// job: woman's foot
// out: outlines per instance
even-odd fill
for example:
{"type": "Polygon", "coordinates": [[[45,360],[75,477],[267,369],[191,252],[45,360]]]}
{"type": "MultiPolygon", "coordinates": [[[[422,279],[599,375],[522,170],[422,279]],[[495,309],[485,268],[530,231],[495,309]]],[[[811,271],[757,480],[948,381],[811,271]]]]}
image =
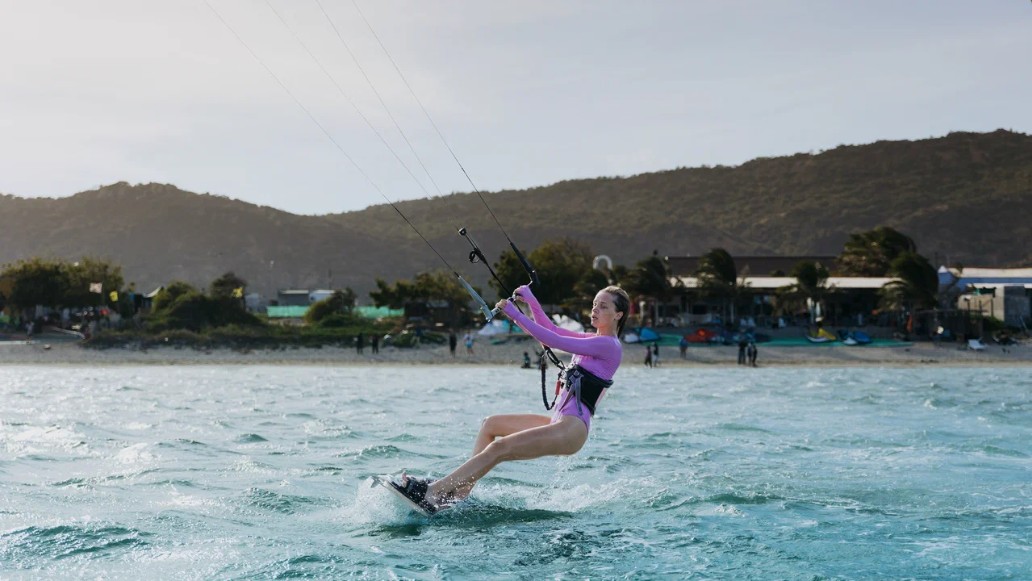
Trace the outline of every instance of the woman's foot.
{"type": "Polygon", "coordinates": [[[400,481],[391,480],[390,483],[394,487],[407,498],[431,514],[433,514],[439,510],[438,505],[427,498],[427,492],[431,482],[427,479],[421,479],[408,476],[403,473],[400,481]]]}
{"type": "Polygon", "coordinates": [[[400,482],[392,482],[392,485],[408,498],[432,514],[438,511],[451,507],[459,501],[453,493],[438,495],[432,490],[436,481],[408,476],[403,471],[400,482]]]}

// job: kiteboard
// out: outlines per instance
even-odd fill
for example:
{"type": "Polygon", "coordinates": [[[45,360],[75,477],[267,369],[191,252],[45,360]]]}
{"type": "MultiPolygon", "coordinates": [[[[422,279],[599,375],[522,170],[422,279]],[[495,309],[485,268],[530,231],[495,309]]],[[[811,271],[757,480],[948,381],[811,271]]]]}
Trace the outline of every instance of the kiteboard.
{"type": "Polygon", "coordinates": [[[410,499],[401,492],[400,485],[396,483],[390,478],[381,476],[373,476],[373,483],[381,486],[391,492],[394,496],[398,498],[407,509],[426,517],[430,517],[434,514],[410,499]]]}

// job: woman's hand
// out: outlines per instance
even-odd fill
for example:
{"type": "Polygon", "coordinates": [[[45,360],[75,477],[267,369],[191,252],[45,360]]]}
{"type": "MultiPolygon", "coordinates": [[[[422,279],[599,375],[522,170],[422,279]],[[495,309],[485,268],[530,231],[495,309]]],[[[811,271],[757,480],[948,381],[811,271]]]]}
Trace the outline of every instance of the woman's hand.
{"type": "Polygon", "coordinates": [[[526,302],[525,295],[531,294],[529,285],[522,285],[516,289],[513,294],[513,297],[521,302],[526,302]]]}
{"type": "Polygon", "coordinates": [[[499,300],[495,307],[504,313],[504,308],[507,302],[521,302],[526,303],[526,299],[524,298],[524,294],[529,294],[531,293],[529,285],[523,285],[515,289],[511,298],[499,300]]]}

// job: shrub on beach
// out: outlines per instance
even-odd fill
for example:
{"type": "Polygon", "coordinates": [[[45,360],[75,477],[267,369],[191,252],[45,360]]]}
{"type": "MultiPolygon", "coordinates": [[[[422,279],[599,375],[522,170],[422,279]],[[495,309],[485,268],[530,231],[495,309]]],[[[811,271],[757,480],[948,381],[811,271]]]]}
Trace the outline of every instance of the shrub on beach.
{"type": "Polygon", "coordinates": [[[260,327],[265,325],[258,318],[244,310],[239,300],[225,297],[209,297],[194,290],[188,290],[177,296],[169,303],[162,303],[160,308],[156,307],[147,324],[147,329],[152,332],[158,332],[176,329],[182,329],[198,332],[208,329],[223,327],[229,325],[260,327]]]}
{"type": "Polygon", "coordinates": [[[324,326],[333,326],[342,327],[353,323],[354,319],[353,313],[355,301],[355,294],[350,288],[343,291],[335,291],[328,297],[311,304],[305,314],[304,319],[307,324],[322,324],[328,319],[334,319],[333,323],[324,326]]]}
{"type": "Polygon", "coordinates": [[[324,318],[317,323],[317,326],[324,329],[339,329],[354,326],[356,322],[353,317],[338,313],[334,314],[324,318]]]}
{"type": "MultiPolygon", "coordinates": [[[[312,323],[303,327],[271,325],[245,310],[241,299],[232,292],[220,292],[209,296],[187,284],[177,282],[171,284],[155,298],[153,309],[140,328],[133,330],[103,330],[84,343],[86,347],[101,349],[115,347],[147,349],[152,347],[167,346],[207,349],[218,347],[234,349],[278,349],[332,345],[347,347],[354,345],[356,336],[383,334],[395,323],[389,320],[369,321],[352,314],[353,294],[338,292],[326,300],[315,303],[305,317],[312,323]]],[[[237,281],[229,281],[228,286],[238,285],[237,281]]]]}

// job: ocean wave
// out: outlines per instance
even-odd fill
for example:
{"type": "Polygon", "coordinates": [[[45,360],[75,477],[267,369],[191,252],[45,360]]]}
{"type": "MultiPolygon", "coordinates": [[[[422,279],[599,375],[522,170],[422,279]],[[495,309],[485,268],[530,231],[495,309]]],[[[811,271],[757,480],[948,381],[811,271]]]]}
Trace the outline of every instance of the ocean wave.
{"type": "Polygon", "coordinates": [[[406,455],[413,455],[404,453],[399,447],[389,445],[378,445],[370,446],[356,450],[349,450],[338,453],[337,457],[348,459],[372,459],[397,458],[406,455]]]}
{"type": "Polygon", "coordinates": [[[56,488],[87,489],[119,482],[135,482],[141,477],[149,474],[159,472],[157,468],[146,469],[105,475],[86,477],[75,477],[51,483],[47,485],[56,488]]]}
{"type": "Polygon", "coordinates": [[[238,444],[246,444],[267,442],[267,439],[257,434],[252,433],[248,433],[237,436],[233,441],[238,444]]]}
{"type": "Polygon", "coordinates": [[[784,497],[774,494],[755,492],[743,492],[739,493],[729,492],[724,493],[719,493],[705,498],[703,502],[714,504],[739,505],[761,505],[784,502],[784,497]]]}
{"type": "Polygon", "coordinates": [[[31,568],[50,559],[58,560],[81,556],[96,557],[133,549],[147,545],[146,539],[151,534],[131,528],[115,525],[73,524],[63,524],[48,526],[31,526],[0,534],[0,562],[25,568],[31,568]]]}
{"type": "MultiPolygon", "coordinates": [[[[319,579],[353,577],[357,570],[361,570],[360,564],[348,559],[342,558],[336,555],[306,554],[280,559],[275,559],[267,563],[253,564],[253,563],[237,565],[223,572],[231,579],[319,579]]],[[[371,572],[376,567],[370,567],[371,572]]]]}
{"type": "Polygon", "coordinates": [[[282,494],[260,488],[250,488],[243,493],[240,503],[247,506],[284,514],[294,514],[303,508],[309,507],[315,503],[313,499],[303,496],[282,494]]]}

